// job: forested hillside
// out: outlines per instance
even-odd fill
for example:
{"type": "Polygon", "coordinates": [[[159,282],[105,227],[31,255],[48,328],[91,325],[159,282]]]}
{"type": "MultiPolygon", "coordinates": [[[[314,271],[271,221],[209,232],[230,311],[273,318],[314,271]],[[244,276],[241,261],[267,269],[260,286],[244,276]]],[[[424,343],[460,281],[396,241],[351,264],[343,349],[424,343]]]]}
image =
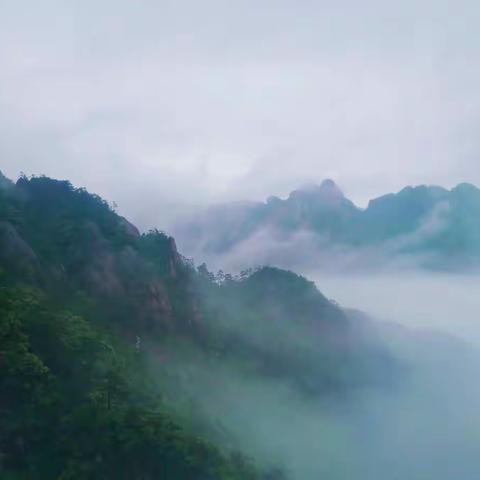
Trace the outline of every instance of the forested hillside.
{"type": "Polygon", "coordinates": [[[305,396],[321,396],[353,388],[359,384],[383,383],[394,365],[384,351],[353,337],[350,319],[306,280],[291,273],[270,268],[247,271],[234,278],[221,272],[214,276],[204,264],[197,269],[177,252],[174,240],[157,230],[142,234],[100,198],[65,182],[42,177],[20,178],[15,184],[2,177],[0,198],[0,473],[4,479],[229,479],[278,479],[284,475],[280,466],[267,461],[256,464],[241,452],[242,445],[208,415],[200,415],[191,387],[210,389],[210,393],[225,386],[222,382],[202,385],[202,374],[227,365],[240,375],[260,379],[280,378],[305,396]],[[188,366],[205,365],[203,373],[188,370],[188,366]]]}

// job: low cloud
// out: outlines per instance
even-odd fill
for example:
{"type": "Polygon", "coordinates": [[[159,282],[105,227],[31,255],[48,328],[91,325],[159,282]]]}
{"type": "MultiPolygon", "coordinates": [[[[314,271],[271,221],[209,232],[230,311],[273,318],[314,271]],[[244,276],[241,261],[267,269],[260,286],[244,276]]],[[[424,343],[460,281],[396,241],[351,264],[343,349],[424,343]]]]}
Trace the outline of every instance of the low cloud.
{"type": "MultiPolygon", "coordinates": [[[[361,306],[378,314],[381,309],[375,307],[376,303],[382,304],[382,321],[368,319],[362,314],[359,319],[358,336],[387,351],[401,368],[384,384],[380,383],[317,397],[306,395],[281,378],[265,377],[242,369],[242,363],[228,362],[212,363],[198,355],[184,354],[175,349],[176,365],[182,376],[182,393],[191,397],[198,412],[217,426],[216,434],[228,445],[240,447],[263,465],[279,465],[295,480],[316,480],[320,478],[354,479],[391,478],[397,480],[450,480],[454,478],[473,480],[479,476],[478,447],[480,439],[480,422],[476,413],[480,399],[480,389],[476,380],[480,371],[480,355],[477,347],[453,336],[451,332],[455,327],[460,338],[468,333],[464,328],[467,319],[473,320],[478,309],[472,304],[461,304],[464,297],[474,298],[472,285],[468,292],[461,292],[463,283],[452,277],[445,278],[443,283],[433,277],[399,279],[392,275],[388,284],[385,276],[374,280],[364,274],[354,281],[338,282],[336,291],[328,276],[319,276],[317,282],[327,295],[337,294],[341,300],[368,293],[368,305],[364,302],[361,306]],[[419,323],[419,313],[431,304],[429,315],[442,310],[456,315],[457,323],[446,330],[442,320],[433,316],[429,325],[419,323]],[[448,280],[458,286],[447,295],[440,287],[448,286],[448,280]],[[427,283],[431,291],[428,298],[418,298],[426,293],[427,283]],[[404,306],[400,312],[396,307],[400,304],[404,306]],[[358,287],[370,282],[369,287],[358,287]]],[[[265,350],[269,349],[276,336],[265,325],[265,350]]],[[[251,333],[246,327],[241,333],[247,341],[251,333]]],[[[178,397],[173,389],[172,394],[173,405],[178,397]]],[[[480,334],[480,327],[477,323],[473,328],[480,334]]]]}
{"type": "Polygon", "coordinates": [[[477,56],[479,8],[475,1],[458,1],[453,16],[448,2],[402,2],[393,6],[375,0],[369,9],[354,1],[293,3],[288,1],[238,2],[227,5],[215,0],[171,2],[141,1],[134,6],[125,0],[104,2],[47,0],[40,6],[24,2],[0,2],[0,168],[13,179],[21,172],[66,178],[119,204],[121,212],[142,228],[168,228],[175,213],[194,205],[286,194],[300,184],[332,177],[345,187],[346,192],[360,204],[387,191],[395,191],[407,184],[441,184],[447,187],[466,180],[480,184],[478,124],[479,105],[477,56]]]}
{"type": "Polygon", "coordinates": [[[259,228],[248,229],[248,215],[255,215],[250,211],[245,211],[243,204],[238,203],[238,210],[231,205],[219,208],[217,214],[215,209],[208,210],[199,222],[200,231],[190,229],[188,220],[173,230],[181,250],[198,262],[206,262],[212,269],[236,272],[254,265],[270,265],[301,272],[347,272],[404,271],[415,270],[430,266],[443,265],[439,253],[419,247],[430,239],[443,232],[449,225],[448,220],[449,202],[440,202],[421,223],[415,231],[380,242],[363,246],[353,246],[332,241],[325,235],[316,233],[310,229],[300,229],[290,233],[278,229],[274,226],[266,225],[259,228]],[[232,226],[228,229],[225,222],[232,226]],[[247,224],[243,232],[243,224],[247,224]],[[217,244],[222,244],[220,249],[217,244]]]}

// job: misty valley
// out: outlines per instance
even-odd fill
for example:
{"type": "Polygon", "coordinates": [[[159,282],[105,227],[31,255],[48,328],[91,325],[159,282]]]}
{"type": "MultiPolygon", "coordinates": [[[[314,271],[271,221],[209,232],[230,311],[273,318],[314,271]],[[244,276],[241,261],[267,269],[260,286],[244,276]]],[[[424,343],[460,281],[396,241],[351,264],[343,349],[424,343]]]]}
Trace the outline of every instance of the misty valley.
{"type": "Polygon", "coordinates": [[[174,237],[156,229],[141,232],[104,199],[64,180],[22,175],[15,183],[0,174],[0,478],[7,480],[159,480],[475,480],[480,478],[480,341],[478,269],[480,265],[480,189],[464,184],[451,190],[434,187],[409,188],[371,202],[366,210],[354,206],[332,181],[298,190],[285,201],[274,197],[263,203],[219,206],[190,218],[177,218],[174,237]]]}

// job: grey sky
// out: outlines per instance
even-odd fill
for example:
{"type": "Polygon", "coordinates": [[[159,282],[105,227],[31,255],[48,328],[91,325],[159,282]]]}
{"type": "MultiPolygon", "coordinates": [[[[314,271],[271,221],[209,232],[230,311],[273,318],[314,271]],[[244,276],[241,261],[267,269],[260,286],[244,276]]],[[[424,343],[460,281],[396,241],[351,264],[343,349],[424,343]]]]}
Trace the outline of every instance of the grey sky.
{"type": "Polygon", "coordinates": [[[0,169],[13,178],[21,171],[67,178],[120,204],[120,211],[142,225],[166,226],[177,208],[229,199],[262,198],[271,194],[284,195],[300,184],[332,177],[361,205],[373,196],[411,184],[434,183],[450,186],[463,180],[480,184],[480,68],[478,31],[480,7],[476,1],[406,0],[399,2],[343,0],[330,1],[244,0],[153,0],[51,1],[0,0],[0,169]]]}

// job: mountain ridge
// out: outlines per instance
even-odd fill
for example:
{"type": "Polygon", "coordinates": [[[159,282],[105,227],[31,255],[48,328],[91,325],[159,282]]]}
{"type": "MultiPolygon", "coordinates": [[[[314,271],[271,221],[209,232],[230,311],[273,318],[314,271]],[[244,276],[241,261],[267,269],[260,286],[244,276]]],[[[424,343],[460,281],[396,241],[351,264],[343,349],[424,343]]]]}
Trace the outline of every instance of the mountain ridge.
{"type": "MultiPolygon", "coordinates": [[[[449,190],[439,186],[431,185],[408,186],[395,193],[386,194],[370,200],[366,208],[360,208],[346,197],[334,181],[328,179],[319,185],[311,185],[294,190],[285,199],[270,197],[263,202],[237,204],[232,208],[228,204],[215,206],[178,223],[173,230],[183,249],[188,255],[202,259],[211,255],[235,253],[237,249],[261,232],[267,231],[271,244],[285,243],[299,234],[308,233],[317,244],[316,248],[319,255],[333,249],[348,249],[352,253],[364,254],[365,249],[377,248],[385,257],[418,259],[418,266],[423,268],[444,269],[463,269],[474,264],[480,265],[480,229],[475,220],[480,214],[480,190],[472,184],[462,183],[449,190]]],[[[300,247],[296,253],[300,261],[301,251],[300,247]]],[[[310,253],[315,254],[313,245],[310,253]]],[[[260,257],[258,263],[264,263],[260,257]]]]}

